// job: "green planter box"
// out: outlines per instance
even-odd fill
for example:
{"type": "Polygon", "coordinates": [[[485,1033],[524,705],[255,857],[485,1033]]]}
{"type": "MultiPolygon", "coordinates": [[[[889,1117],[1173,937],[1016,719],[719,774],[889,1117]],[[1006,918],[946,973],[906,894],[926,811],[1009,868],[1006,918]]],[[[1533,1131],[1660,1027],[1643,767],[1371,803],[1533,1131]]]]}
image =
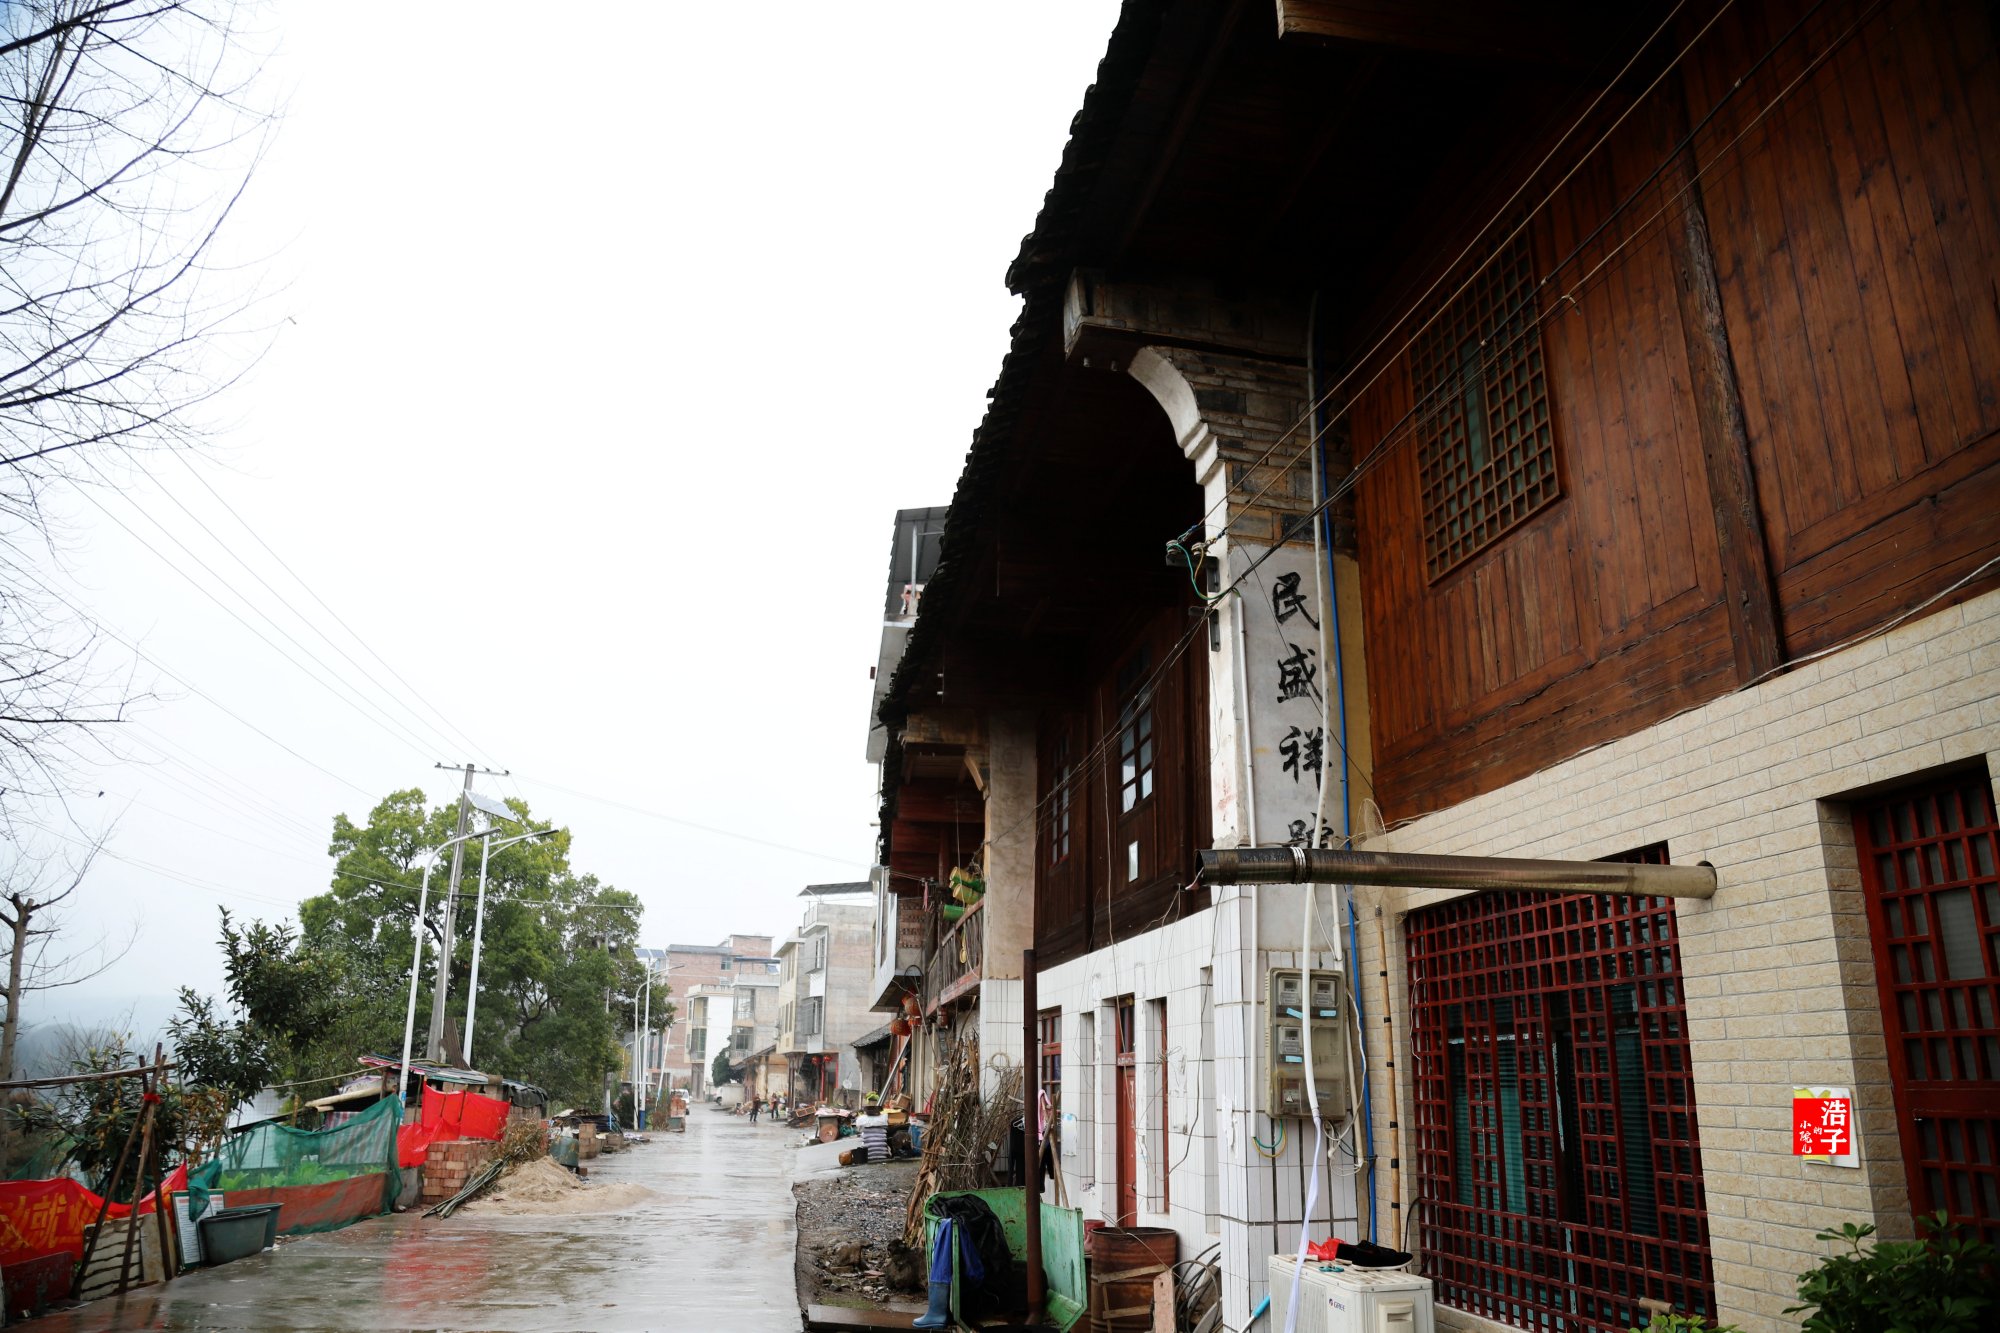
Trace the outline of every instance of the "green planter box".
{"type": "Polygon", "coordinates": [[[198,1222],[204,1262],[211,1266],[226,1263],[258,1253],[276,1243],[280,1205],[269,1204],[237,1208],[224,1208],[205,1215],[198,1222]]]}
{"type": "MultiPolygon", "coordinates": [[[[1075,1327],[1087,1309],[1083,1216],[1080,1210],[1064,1208],[1044,1202],[1040,1206],[1042,1262],[1047,1288],[1046,1320],[1067,1331],[1075,1327]]],[[[1017,1262],[1025,1260],[1026,1191],[1019,1187],[933,1193],[925,1201],[926,1269],[940,1217],[933,1204],[939,1199],[969,1195],[983,1200],[1000,1221],[1011,1255],[1017,1262]]],[[[957,1258],[954,1254],[951,1312],[962,1328],[957,1258]]]]}

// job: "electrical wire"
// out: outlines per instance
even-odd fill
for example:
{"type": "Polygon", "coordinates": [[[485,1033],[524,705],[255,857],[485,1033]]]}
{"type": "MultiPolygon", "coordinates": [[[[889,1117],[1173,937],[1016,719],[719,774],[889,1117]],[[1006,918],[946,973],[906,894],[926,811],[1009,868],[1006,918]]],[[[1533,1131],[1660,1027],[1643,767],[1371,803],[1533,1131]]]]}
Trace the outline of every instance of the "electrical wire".
{"type": "Polygon", "coordinates": [[[455,736],[473,751],[484,767],[497,767],[486,751],[425,696],[334,609],[242,516],[194,465],[184,452],[175,451],[173,455],[260,547],[364,650],[455,736]]]}
{"type": "MultiPolygon", "coordinates": [[[[532,777],[521,777],[521,781],[532,787],[539,787],[573,797],[620,809],[664,822],[694,829],[713,835],[842,865],[851,868],[863,863],[864,858],[835,855],[782,843],[701,823],[611,798],[599,796],[532,777]]],[[[904,878],[918,879],[922,877],[904,875],[904,878]]]]}
{"type": "Polygon", "coordinates": [[[249,721],[172,669],[156,655],[140,650],[132,640],[118,633],[25,569],[18,569],[19,573],[76,615],[82,623],[120,644],[134,655],[260,737],[313,769],[370,799],[374,796],[368,789],[336,773],[306,756],[249,721]]]}
{"type": "MultiPolygon", "coordinates": [[[[277,645],[273,640],[104,505],[90,490],[78,487],[78,493],[152,555],[297,670],[380,729],[428,759],[431,748],[379,710],[371,711],[357,691],[352,698],[277,645]]],[[[238,590],[140,506],[133,507],[195,561],[206,572],[326,672],[337,677],[338,673],[238,590]]]]}
{"type": "Polygon", "coordinates": [[[270,855],[316,865],[321,863],[314,858],[294,851],[284,851],[199,822],[193,819],[160,808],[134,795],[123,793],[111,793],[126,804],[148,810],[161,817],[240,844],[270,855]]]}
{"type": "Polygon", "coordinates": [[[1204,544],[1202,555],[1198,558],[1192,556],[1188,550],[1179,540],[1168,542],[1168,548],[1179,552],[1189,571],[1189,581],[1195,596],[1208,605],[1221,601],[1225,594],[1209,595],[1202,590],[1199,579],[1199,572],[1206,559],[1206,549],[1204,544]]]}
{"type": "Polygon", "coordinates": [[[141,746],[134,746],[132,755],[134,762],[149,769],[153,780],[167,790],[229,819],[268,828],[275,832],[293,837],[319,839],[320,833],[299,821],[278,816],[250,804],[230,790],[210,781],[175,757],[161,752],[149,756],[141,746]]]}
{"type": "Polygon", "coordinates": [[[160,762],[180,770],[200,784],[203,791],[232,806],[236,812],[249,812],[252,817],[284,824],[301,835],[318,838],[324,835],[323,822],[282,806],[254,787],[143,721],[135,721],[132,725],[140,744],[151,748],[160,762]]]}
{"type": "MultiPolygon", "coordinates": [[[[430,722],[417,710],[413,708],[392,689],[382,683],[380,679],[329,635],[310,617],[301,612],[298,607],[268,580],[236,550],[220,537],[208,523],[191,509],[173,490],[162,483],[156,474],[145,468],[142,462],[134,458],[131,463],[154,484],[155,488],[175,505],[184,514],[217,546],[232,559],[289,612],[316,635],[385,697],[402,709],[412,721],[429,732],[431,737],[442,743],[447,750],[457,744],[434,724],[430,722]]],[[[231,509],[231,514],[248,530],[248,525],[231,509]]],[[[330,671],[333,669],[316,656],[315,661],[330,671]]],[[[255,532],[251,530],[251,536],[263,544],[255,532]]],[[[232,588],[240,598],[244,596],[240,591],[232,588]]],[[[160,526],[162,531],[167,530],[154,519],[156,526],[160,526]]],[[[176,451],[175,457],[182,456],[176,451]]]]}

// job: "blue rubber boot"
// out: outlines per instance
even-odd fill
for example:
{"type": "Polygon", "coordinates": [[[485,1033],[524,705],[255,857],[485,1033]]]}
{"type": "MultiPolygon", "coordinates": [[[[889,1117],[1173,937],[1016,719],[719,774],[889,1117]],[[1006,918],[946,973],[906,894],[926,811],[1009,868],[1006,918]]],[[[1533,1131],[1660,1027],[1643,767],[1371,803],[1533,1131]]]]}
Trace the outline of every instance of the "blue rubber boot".
{"type": "Polygon", "coordinates": [[[948,1327],[950,1320],[950,1298],[953,1250],[956,1240],[955,1221],[947,1217],[940,1224],[934,1239],[929,1278],[929,1306],[927,1312],[913,1321],[913,1328],[931,1329],[948,1327]]]}
{"type": "Polygon", "coordinates": [[[926,1313],[913,1321],[912,1327],[920,1329],[941,1329],[949,1326],[949,1305],[951,1284],[947,1282],[930,1282],[929,1287],[929,1307],[926,1313]]]}

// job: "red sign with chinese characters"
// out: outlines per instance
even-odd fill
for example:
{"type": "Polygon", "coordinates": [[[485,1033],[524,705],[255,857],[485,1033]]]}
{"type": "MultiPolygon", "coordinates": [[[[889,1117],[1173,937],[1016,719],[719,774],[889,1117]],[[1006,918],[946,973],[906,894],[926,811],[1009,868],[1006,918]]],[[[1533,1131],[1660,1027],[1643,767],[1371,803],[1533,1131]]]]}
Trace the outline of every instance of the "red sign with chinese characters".
{"type": "Polygon", "coordinates": [[[1837,1157],[1852,1152],[1851,1099],[1842,1097],[1794,1098],[1793,1155],[1837,1157]]]}

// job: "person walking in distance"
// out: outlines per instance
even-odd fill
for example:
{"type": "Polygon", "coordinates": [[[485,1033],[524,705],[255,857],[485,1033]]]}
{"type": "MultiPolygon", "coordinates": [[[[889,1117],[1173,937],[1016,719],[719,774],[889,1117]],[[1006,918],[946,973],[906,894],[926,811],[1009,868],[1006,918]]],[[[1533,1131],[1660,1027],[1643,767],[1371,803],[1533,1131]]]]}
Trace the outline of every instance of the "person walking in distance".
{"type": "Polygon", "coordinates": [[[755,1124],[758,1120],[759,1111],[763,1103],[762,1095],[756,1095],[751,1098],[749,1117],[750,1123],[755,1124]]]}

